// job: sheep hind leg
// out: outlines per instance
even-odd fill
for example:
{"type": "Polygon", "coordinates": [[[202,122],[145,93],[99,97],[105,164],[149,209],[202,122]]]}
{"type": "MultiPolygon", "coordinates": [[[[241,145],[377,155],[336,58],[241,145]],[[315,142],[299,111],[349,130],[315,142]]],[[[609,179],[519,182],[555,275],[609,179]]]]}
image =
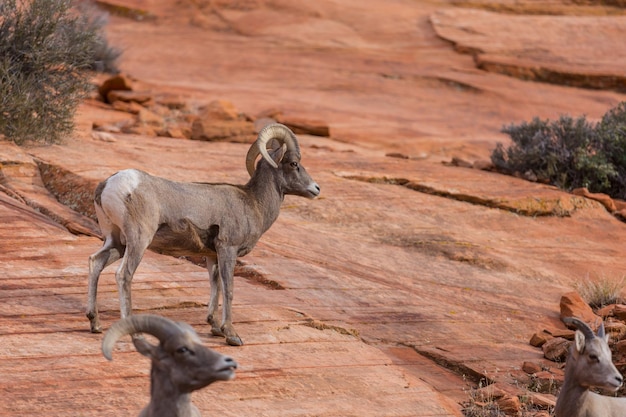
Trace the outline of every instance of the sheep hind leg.
{"type": "Polygon", "coordinates": [[[207,323],[211,324],[211,331],[212,335],[224,337],[225,336],[221,329],[220,323],[217,321],[216,314],[218,307],[221,289],[221,283],[219,269],[215,259],[207,258],[207,267],[210,277],[210,291],[211,291],[208,309],[207,323]]]}
{"type": "MultiPolygon", "coordinates": [[[[121,318],[126,318],[132,314],[132,306],[131,285],[134,274],[144,254],[150,243],[151,239],[145,238],[141,238],[142,234],[136,233],[137,239],[128,239],[126,250],[121,263],[116,273],[116,280],[119,294],[121,318]]],[[[145,235],[150,237],[153,235],[145,235]]]]}
{"type": "Polygon", "coordinates": [[[101,333],[102,331],[99,319],[97,304],[97,288],[100,275],[103,269],[107,266],[118,260],[122,255],[123,249],[115,248],[114,242],[111,238],[107,238],[104,243],[101,249],[89,257],[88,295],[86,315],[90,322],[90,329],[92,333],[101,333]]]}

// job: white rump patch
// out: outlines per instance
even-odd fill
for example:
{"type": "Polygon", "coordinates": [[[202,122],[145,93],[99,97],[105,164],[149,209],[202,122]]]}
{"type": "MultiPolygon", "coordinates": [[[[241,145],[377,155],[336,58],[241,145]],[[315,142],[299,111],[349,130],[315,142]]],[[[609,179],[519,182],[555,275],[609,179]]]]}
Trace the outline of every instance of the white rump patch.
{"type": "Polygon", "coordinates": [[[109,178],[102,192],[101,197],[102,208],[106,215],[112,223],[122,227],[126,209],[125,206],[125,199],[130,194],[138,187],[141,181],[139,171],[132,169],[120,171],[109,178]]]}

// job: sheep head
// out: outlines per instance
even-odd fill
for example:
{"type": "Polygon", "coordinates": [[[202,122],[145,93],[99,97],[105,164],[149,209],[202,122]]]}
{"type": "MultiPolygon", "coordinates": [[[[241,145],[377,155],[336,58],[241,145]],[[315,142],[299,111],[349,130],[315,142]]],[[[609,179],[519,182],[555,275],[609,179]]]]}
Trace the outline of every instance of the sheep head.
{"type": "Polygon", "coordinates": [[[255,162],[259,154],[273,168],[281,172],[281,188],[285,194],[290,194],[310,198],[316,198],[320,192],[319,185],[313,181],[304,167],[300,164],[301,156],[299,145],[295,134],[287,127],[281,124],[275,123],[263,128],[259,133],[256,142],[250,147],[246,159],[246,166],[251,178],[256,173],[255,162]],[[269,143],[271,151],[267,151],[269,143]]]}
{"type": "Polygon", "coordinates": [[[617,391],[622,384],[623,378],[615,366],[612,361],[612,354],[608,344],[608,335],[605,334],[604,324],[602,323],[596,336],[590,327],[583,321],[577,318],[572,317],[562,319],[568,325],[573,325],[576,329],[574,345],[570,352],[570,357],[568,361],[572,360],[576,370],[575,374],[580,385],[588,388],[593,387],[601,388],[612,391],[617,391]]]}
{"type": "Polygon", "coordinates": [[[178,387],[179,391],[188,393],[202,388],[218,380],[230,380],[234,378],[237,364],[232,358],[221,354],[206,347],[202,344],[193,328],[186,323],[174,322],[166,318],[156,315],[132,315],[113,324],[105,336],[102,343],[102,353],[108,360],[112,360],[112,350],[116,341],[124,335],[132,335],[134,345],[139,352],[151,359],[153,369],[152,374],[156,372],[167,377],[172,385],[178,387]],[[138,335],[142,333],[150,334],[159,340],[159,345],[154,345],[138,335]]]}

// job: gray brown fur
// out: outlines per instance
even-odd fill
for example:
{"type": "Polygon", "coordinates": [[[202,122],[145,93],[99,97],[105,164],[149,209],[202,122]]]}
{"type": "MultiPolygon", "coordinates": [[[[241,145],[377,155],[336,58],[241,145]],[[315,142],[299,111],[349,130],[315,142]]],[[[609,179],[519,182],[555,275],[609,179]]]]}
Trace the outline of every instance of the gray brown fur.
{"type": "Polygon", "coordinates": [[[573,325],[578,329],[567,360],[565,371],[564,381],[556,403],[555,412],[555,417],[626,417],[626,398],[619,398],[601,395],[589,390],[593,387],[599,388],[613,392],[617,391],[623,383],[623,378],[612,362],[612,355],[608,343],[608,337],[605,333],[603,323],[600,327],[596,336],[586,323],[576,318],[565,318],[564,323],[573,325]]]}
{"type": "Polygon", "coordinates": [[[98,186],[95,198],[96,213],[105,240],[103,246],[89,258],[89,278],[87,314],[93,332],[101,332],[97,307],[97,286],[101,270],[122,257],[121,263],[116,273],[122,319],[132,313],[131,284],[133,275],[146,249],[175,256],[202,255],[206,257],[211,283],[211,294],[207,321],[212,325],[212,334],[224,336],[230,345],[243,345],[232,324],[233,276],[236,258],[250,252],[264,232],[268,230],[277,218],[285,195],[289,194],[312,198],[319,196],[319,187],[300,164],[300,152],[293,132],[281,125],[272,125],[259,133],[259,138],[248,153],[248,169],[251,175],[249,183],[242,185],[175,182],[137,170],[127,170],[116,173],[98,186]],[[260,152],[255,147],[261,147],[273,139],[276,132],[288,139],[286,143],[263,156],[254,169],[254,159],[260,152]],[[219,301],[220,290],[223,294],[222,319],[220,324],[215,315],[219,301]]]}
{"type": "Polygon", "coordinates": [[[112,360],[112,350],[117,340],[126,335],[133,335],[133,342],[138,351],[151,360],[150,386],[150,403],[140,412],[139,417],[201,417],[200,411],[191,401],[191,393],[205,387],[214,382],[232,380],[235,376],[236,362],[229,357],[203,346],[193,328],[185,323],[177,323],[163,317],[154,315],[134,315],[116,322],[105,335],[102,342],[102,352],[107,359],[112,360]],[[159,341],[159,345],[153,345],[140,336],[142,332],[156,337],[159,341]]]}

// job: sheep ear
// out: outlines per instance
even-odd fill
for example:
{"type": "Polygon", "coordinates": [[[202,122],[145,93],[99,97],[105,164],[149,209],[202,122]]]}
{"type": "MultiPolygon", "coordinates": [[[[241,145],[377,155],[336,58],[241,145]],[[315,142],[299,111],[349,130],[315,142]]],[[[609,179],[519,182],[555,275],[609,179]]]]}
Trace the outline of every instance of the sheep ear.
{"type": "Polygon", "coordinates": [[[585,346],[585,342],[586,340],[584,334],[580,331],[577,330],[575,333],[575,347],[577,352],[581,354],[583,353],[585,346]]]}
{"type": "Polygon", "coordinates": [[[272,159],[274,160],[277,165],[281,162],[285,154],[287,149],[287,145],[283,144],[281,147],[273,151],[271,155],[272,159]]]}
{"type": "Polygon", "coordinates": [[[602,339],[604,339],[607,343],[609,339],[609,335],[605,332],[604,322],[601,322],[600,326],[598,330],[597,336],[602,339]]]}
{"type": "Polygon", "coordinates": [[[143,336],[137,335],[133,335],[132,338],[133,343],[137,351],[143,355],[152,359],[154,356],[157,347],[148,342],[143,336]]]}

